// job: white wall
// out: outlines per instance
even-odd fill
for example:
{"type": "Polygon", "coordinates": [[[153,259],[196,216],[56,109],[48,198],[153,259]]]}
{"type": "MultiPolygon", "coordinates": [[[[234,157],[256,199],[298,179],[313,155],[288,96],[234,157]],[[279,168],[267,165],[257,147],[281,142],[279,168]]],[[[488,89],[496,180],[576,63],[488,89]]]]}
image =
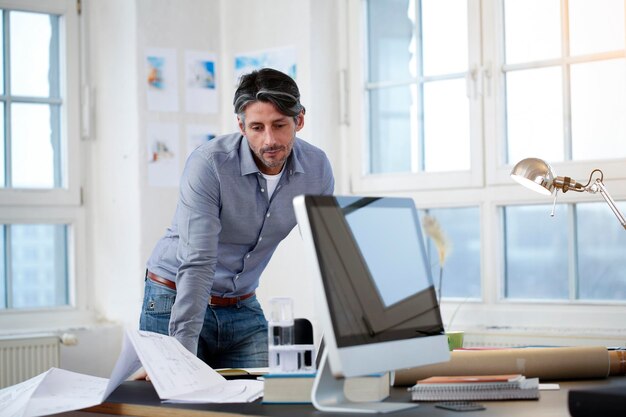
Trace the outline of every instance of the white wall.
{"type": "MultiPolygon", "coordinates": [[[[153,245],[162,234],[169,223],[176,204],[177,187],[153,187],[148,184],[147,175],[148,155],[146,129],[148,123],[176,123],[179,129],[180,146],[179,161],[181,172],[184,162],[186,145],[185,128],[188,123],[219,123],[219,115],[201,116],[179,112],[147,112],[144,84],[144,52],[147,47],[173,48],[178,52],[179,87],[184,85],[183,54],[185,50],[198,50],[219,52],[219,20],[216,11],[218,1],[187,0],[174,2],[167,0],[140,0],[133,2],[113,0],[104,2],[92,0],[87,6],[89,21],[90,83],[96,94],[95,112],[96,126],[94,137],[89,145],[91,156],[85,203],[89,210],[92,257],[88,269],[95,282],[94,308],[106,319],[120,322],[127,326],[136,326],[142,300],[144,265],[153,245]]],[[[182,88],[179,88],[179,105],[183,105],[182,88]]]]}
{"type": "MultiPolygon", "coordinates": [[[[140,64],[135,73],[140,85],[137,90],[139,117],[139,132],[137,140],[140,145],[139,159],[137,163],[140,168],[140,178],[139,191],[141,195],[139,214],[141,223],[140,240],[141,277],[143,273],[143,266],[157,240],[161,237],[171,220],[177,201],[178,187],[156,187],[148,185],[147,172],[147,146],[146,127],[148,123],[174,123],[178,125],[179,143],[180,149],[178,157],[180,175],[185,161],[187,148],[186,127],[191,124],[200,124],[220,127],[220,114],[194,114],[185,112],[184,92],[185,78],[184,57],[185,51],[199,51],[216,53],[220,62],[220,32],[219,5],[217,0],[137,0],[137,43],[135,54],[140,64]],[[160,112],[148,111],[143,80],[146,74],[143,66],[145,49],[153,47],[176,49],[178,64],[178,94],[179,112],[160,112]]],[[[221,86],[222,74],[217,72],[217,84],[221,86]]],[[[224,91],[220,87],[219,94],[224,91]]]]}
{"type": "Polygon", "coordinates": [[[138,299],[140,266],[140,207],[141,196],[139,191],[141,166],[138,162],[140,145],[139,139],[137,62],[136,57],[136,9],[132,2],[122,0],[90,1],[85,9],[90,36],[88,47],[89,57],[88,64],[90,84],[94,92],[95,117],[93,135],[85,145],[87,160],[85,165],[84,202],[88,215],[88,239],[91,250],[86,269],[94,285],[94,307],[104,318],[118,320],[128,316],[135,308],[138,299]]]}
{"type": "MultiPolygon", "coordinates": [[[[325,150],[330,158],[340,185],[343,171],[339,165],[338,80],[336,2],[332,0],[139,0],[90,0],[83,3],[88,27],[88,75],[95,99],[95,125],[92,138],[85,143],[85,202],[89,227],[88,231],[90,251],[86,269],[93,283],[93,307],[101,318],[127,327],[137,327],[143,292],[143,276],[145,262],[153,246],[170,222],[177,200],[177,187],[151,187],[147,179],[147,123],[178,123],[181,153],[180,166],[182,171],[186,147],[185,128],[187,124],[206,124],[219,126],[225,134],[235,127],[231,100],[234,92],[233,58],[237,53],[289,46],[297,48],[297,80],[307,112],[305,126],[299,136],[325,150]],[[184,111],[183,85],[184,81],[183,55],[185,50],[214,51],[218,56],[219,113],[209,115],[189,114],[184,111]],[[174,48],[178,53],[179,111],[170,113],[148,111],[145,98],[143,56],[146,47],[174,48]]],[[[262,278],[258,294],[263,304],[272,296],[293,296],[296,316],[314,319],[311,284],[303,264],[301,241],[295,231],[280,246],[262,278]]],[[[96,357],[111,365],[119,353],[107,343],[98,344],[98,328],[81,332],[83,347],[65,348],[62,366],[78,371],[95,372],[106,377],[106,369],[94,369],[87,361],[96,357]]],[[[115,340],[120,336],[108,327],[101,337],[115,340]]]]}

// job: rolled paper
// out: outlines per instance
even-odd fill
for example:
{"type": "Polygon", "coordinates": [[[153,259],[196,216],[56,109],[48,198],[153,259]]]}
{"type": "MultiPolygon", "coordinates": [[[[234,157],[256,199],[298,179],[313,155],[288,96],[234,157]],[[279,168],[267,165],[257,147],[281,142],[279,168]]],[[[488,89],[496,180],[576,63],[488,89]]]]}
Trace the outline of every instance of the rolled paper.
{"type": "Polygon", "coordinates": [[[556,347],[538,348],[529,347],[525,348],[490,349],[480,350],[456,350],[451,353],[451,360],[448,362],[395,371],[394,386],[407,386],[416,384],[417,380],[433,376],[513,374],[519,373],[529,378],[537,376],[541,380],[604,378],[610,375],[626,375],[626,356],[624,351],[608,351],[606,347],[556,347]]]}
{"type": "Polygon", "coordinates": [[[626,350],[613,350],[609,352],[610,366],[610,370],[609,375],[626,375],[626,350]]]}

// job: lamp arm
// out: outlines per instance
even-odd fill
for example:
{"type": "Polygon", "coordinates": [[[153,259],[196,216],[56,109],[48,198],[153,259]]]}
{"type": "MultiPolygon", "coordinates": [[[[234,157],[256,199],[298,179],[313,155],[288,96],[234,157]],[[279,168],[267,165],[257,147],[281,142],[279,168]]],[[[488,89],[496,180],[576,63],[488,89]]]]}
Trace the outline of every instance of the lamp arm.
{"type": "Polygon", "coordinates": [[[602,181],[598,178],[591,186],[586,188],[588,192],[594,193],[599,192],[605,200],[615,215],[618,219],[624,229],[626,229],[626,220],[617,207],[614,201],[608,192],[602,181]]]}
{"type": "Polygon", "coordinates": [[[582,184],[569,177],[565,177],[557,176],[554,180],[554,185],[556,189],[561,189],[564,194],[568,191],[573,191],[580,192],[589,191],[589,188],[582,184]]]}

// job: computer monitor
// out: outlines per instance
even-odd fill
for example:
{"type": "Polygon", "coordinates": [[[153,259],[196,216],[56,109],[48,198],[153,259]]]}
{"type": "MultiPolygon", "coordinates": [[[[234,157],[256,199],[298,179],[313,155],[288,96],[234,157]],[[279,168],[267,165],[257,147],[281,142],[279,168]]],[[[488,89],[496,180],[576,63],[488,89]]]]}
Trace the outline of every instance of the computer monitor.
{"type": "Polygon", "coordinates": [[[412,407],[416,404],[383,402],[357,403],[349,401],[343,394],[343,377],[365,375],[447,361],[450,356],[424,245],[419,219],[414,202],[410,198],[386,197],[323,196],[301,195],[294,199],[294,208],[316,289],[315,298],[316,311],[323,334],[325,347],[314,385],[312,401],[319,410],[338,412],[386,412],[412,407]]]}

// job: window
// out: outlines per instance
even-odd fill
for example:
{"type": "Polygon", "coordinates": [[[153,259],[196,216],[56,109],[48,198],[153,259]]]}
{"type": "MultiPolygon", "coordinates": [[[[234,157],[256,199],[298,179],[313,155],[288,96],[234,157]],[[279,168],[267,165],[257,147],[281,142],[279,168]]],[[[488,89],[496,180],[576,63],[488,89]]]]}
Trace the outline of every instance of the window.
{"type": "Polygon", "coordinates": [[[480,215],[478,207],[457,207],[453,208],[434,209],[423,210],[423,213],[435,219],[439,225],[446,241],[446,252],[442,269],[436,245],[430,237],[426,241],[426,248],[428,256],[431,261],[432,276],[437,288],[441,279],[441,295],[449,298],[472,299],[481,299],[480,276],[480,215]]]}
{"type": "Polygon", "coordinates": [[[11,188],[52,188],[61,186],[60,152],[61,154],[59,109],[61,105],[59,80],[59,16],[37,13],[6,10],[3,12],[4,26],[3,34],[9,47],[5,58],[8,62],[4,85],[5,91],[4,110],[5,120],[10,120],[9,128],[5,130],[5,167],[4,186],[11,188]]]}
{"type": "Polygon", "coordinates": [[[3,301],[3,307],[9,309],[36,308],[69,305],[67,257],[68,239],[67,241],[68,225],[32,224],[12,224],[4,226],[4,240],[6,248],[4,257],[9,268],[5,269],[6,294],[3,301]]]}
{"type": "Polygon", "coordinates": [[[465,76],[468,64],[467,23],[466,1],[441,2],[435,1],[410,2],[406,0],[396,0],[392,2],[368,1],[368,82],[366,86],[369,99],[369,173],[468,170],[470,166],[469,141],[469,110],[465,87],[465,76]],[[459,122],[453,125],[445,122],[452,116],[459,122]],[[446,149],[456,148],[454,154],[446,156],[446,149]]]}
{"type": "Polygon", "coordinates": [[[507,162],[512,163],[531,155],[539,155],[553,162],[568,160],[610,159],[626,157],[626,147],[622,143],[626,133],[626,121],[623,116],[626,112],[626,58],[624,52],[624,2],[620,0],[605,0],[599,3],[582,0],[557,1],[533,0],[529,1],[507,0],[503,4],[504,43],[502,72],[506,83],[506,112],[507,162]]]}
{"type": "MultiPolygon", "coordinates": [[[[589,300],[626,300],[626,282],[623,278],[623,250],[626,246],[626,232],[615,225],[615,220],[612,213],[603,202],[595,203],[563,204],[556,205],[554,217],[549,216],[552,206],[511,206],[503,208],[505,234],[505,297],[516,299],[589,300]]],[[[617,205],[623,213],[626,208],[626,203],[621,203],[617,205]]]]}
{"type": "Polygon", "coordinates": [[[0,2],[0,35],[4,46],[0,66],[0,133],[0,252],[0,319],[17,310],[66,309],[77,305],[76,284],[75,242],[81,235],[82,212],[80,201],[79,169],[77,159],[79,141],[78,100],[79,83],[78,48],[78,19],[75,2],[67,0],[27,1],[17,2],[0,2]]]}
{"type": "Polygon", "coordinates": [[[478,36],[480,28],[469,21],[469,12],[466,0],[450,0],[445,2],[434,0],[366,1],[367,53],[363,57],[365,72],[356,75],[364,80],[363,100],[366,104],[367,121],[363,123],[363,136],[368,140],[360,144],[363,161],[354,169],[353,182],[356,190],[386,190],[386,183],[392,176],[398,189],[413,189],[415,182],[420,182],[422,188],[437,188],[436,183],[427,177],[450,184],[477,185],[482,172],[480,165],[481,144],[479,140],[480,124],[471,117],[477,110],[477,81],[475,71],[470,70],[470,64],[479,50],[467,42],[467,36],[478,36]],[[456,123],[448,123],[453,117],[456,123]]]}
{"type": "MultiPolygon", "coordinates": [[[[626,306],[626,261],[622,255],[626,249],[626,234],[600,196],[586,193],[559,193],[554,217],[550,216],[553,200],[520,187],[508,177],[513,164],[526,157],[538,157],[550,162],[558,175],[571,177],[584,184],[594,168],[602,168],[607,187],[623,212],[626,208],[626,119],[626,60],[624,0],[587,1],[583,0],[365,0],[347,3],[348,72],[350,81],[350,124],[347,133],[354,158],[350,181],[352,193],[396,193],[412,196],[420,208],[438,219],[455,247],[444,272],[443,308],[444,316],[459,307],[476,314],[467,314],[466,323],[487,325],[527,325],[530,315],[516,313],[514,305],[536,313],[534,325],[586,326],[590,305],[626,306]],[[547,311],[570,312],[561,324],[549,317],[547,311]]],[[[623,327],[617,319],[606,314],[606,326],[623,327]]],[[[433,265],[433,277],[438,276],[438,265],[433,265]]]]}

